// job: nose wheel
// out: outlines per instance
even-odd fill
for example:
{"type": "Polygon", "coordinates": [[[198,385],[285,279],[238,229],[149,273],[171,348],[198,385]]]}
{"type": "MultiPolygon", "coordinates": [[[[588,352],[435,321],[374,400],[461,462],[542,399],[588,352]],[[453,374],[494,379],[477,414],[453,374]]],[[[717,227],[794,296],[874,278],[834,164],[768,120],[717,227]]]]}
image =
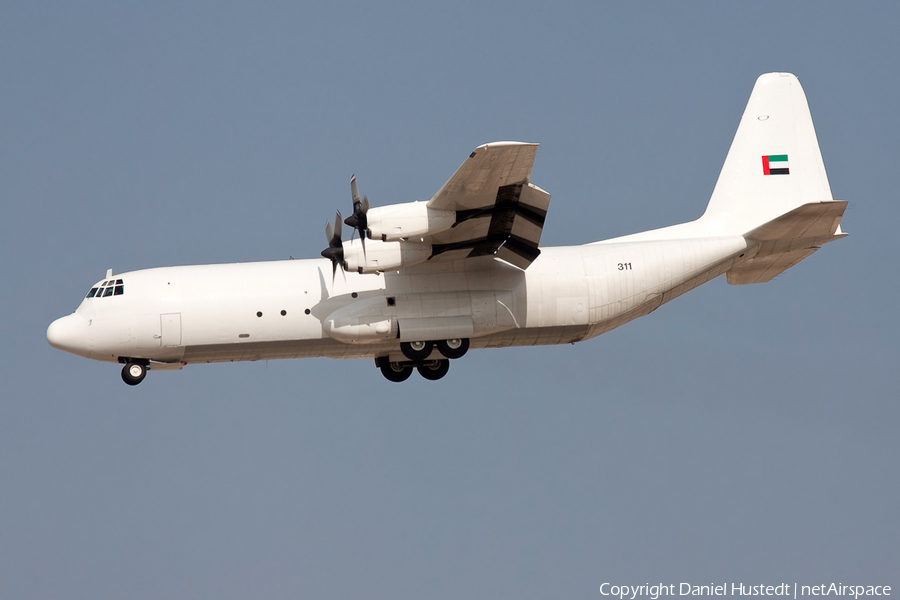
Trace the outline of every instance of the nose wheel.
{"type": "Polygon", "coordinates": [[[124,382],[129,385],[134,386],[140,383],[145,378],[147,371],[147,367],[143,364],[132,362],[127,362],[122,370],[121,375],[124,382]]]}

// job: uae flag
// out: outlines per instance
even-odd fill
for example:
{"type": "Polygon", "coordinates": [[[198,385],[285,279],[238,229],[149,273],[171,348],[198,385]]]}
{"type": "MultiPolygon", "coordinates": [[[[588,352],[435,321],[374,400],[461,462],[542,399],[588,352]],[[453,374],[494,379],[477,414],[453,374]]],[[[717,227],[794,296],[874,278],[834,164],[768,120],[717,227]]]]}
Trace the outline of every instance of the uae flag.
{"type": "Polygon", "coordinates": [[[785,175],[789,174],[789,170],[788,155],[784,154],[782,155],[774,155],[762,156],[763,174],[766,175],[785,175]]]}

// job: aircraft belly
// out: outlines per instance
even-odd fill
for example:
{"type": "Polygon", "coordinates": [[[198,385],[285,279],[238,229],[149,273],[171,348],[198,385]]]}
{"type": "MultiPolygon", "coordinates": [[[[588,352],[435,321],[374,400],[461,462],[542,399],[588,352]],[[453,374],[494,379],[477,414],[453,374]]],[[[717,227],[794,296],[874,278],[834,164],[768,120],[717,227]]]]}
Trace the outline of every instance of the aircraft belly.
{"type": "Polygon", "coordinates": [[[554,326],[548,327],[515,329],[472,340],[471,348],[500,348],[514,346],[554,345],[572,343],[584,340],[589,337],[590,325],[571,325],[569,326],[554,326]]]}
{"type": "MultiPolygon", "coordinates": [[[[294,340],[247,342],[240,344],[217,344],[186,346],[181,360],[189,364],[202,363],[324,357],[337,359],[372,358],[379,356],[400,355],[399,342],[393,341],[376,344],[348,344],[327,338],[311,340],[294,340]]],[[[576,342],[588,337],[590,329],[588,325],[555,327],[515,329],[471,339],[471,349],[515,346],[552,345],[576,342]]]]}
{"type": "MultiPolygon", "coordinates": [[[[247,361],[318,357],[339,358],[365,358],[388,353],[386,346],[379,349],[379,345],[348,344],[327,338],[320,339],[260,341],[254,342],[198,345],[186,346],[182,360],[188,363],[247,361]]],[[[399,345],[393,343],[391,347],[396,345],[399,352],[399,345]]]]}

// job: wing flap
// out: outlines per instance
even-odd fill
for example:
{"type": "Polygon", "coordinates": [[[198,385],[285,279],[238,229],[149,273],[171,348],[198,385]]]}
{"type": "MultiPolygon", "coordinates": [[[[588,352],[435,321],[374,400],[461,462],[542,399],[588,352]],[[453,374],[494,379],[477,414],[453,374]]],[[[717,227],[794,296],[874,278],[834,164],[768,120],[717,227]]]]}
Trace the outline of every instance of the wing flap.
{"type": "Polygon", "coordinates": [[[528,181],[501,186],[496,190],[493,205],[485,208],[457,212],[457,223],[449,230],[432,236],[432,258],[453,259],[487,256],[496,256],[522,269],[527,268],[540,253],[539,246],[543,226],[550,200],[550,194],[528,181]]]}

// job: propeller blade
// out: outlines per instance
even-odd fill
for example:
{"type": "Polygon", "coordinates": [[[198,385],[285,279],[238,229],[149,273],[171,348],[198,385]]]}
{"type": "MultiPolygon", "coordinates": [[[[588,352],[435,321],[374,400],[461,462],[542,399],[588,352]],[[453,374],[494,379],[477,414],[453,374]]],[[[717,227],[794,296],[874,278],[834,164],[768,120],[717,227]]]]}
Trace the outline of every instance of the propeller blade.
{"type": "Polygon", "coordinates": [[[340,246],[342,242],[341,243],[342,233],[342,216],[340,211],[336,211],[336,215],[334,224],[333,229],[333,236],[329,242],[332,247],[340,246]]]}
{"type": "Polygon", "coordinates": [[[353,175],[350,182],[351,184],[351,192],[352,200],[354,207],[359,201],[359,195],[355,175],[353,175]]]}
{"type": "Polygon", "coordinates": [[[351,192],[353,213],[343,222],[353,228],[359,233],[362,239],[366,238],[367,222],[366,214],[369,208],[369,203],[366,196],[360,198],[356,181],[355,176],[351,177],[351,192]]]}
{"type": "Polygon", "coordinates": [[[342,218],[341,213],[337,210],[334,224],[326,222],[326,236],[329,246],[321,252],[322,256],[331,260],[333,268],[333,285],[335,279],[336,271],[339,263],[343,273],[344,252],[342,240],[342,218]]]}
{"type": "Polygon", "coordinates": [[[358,232],[361,240],[364,260],[366,256],[365,240],[367,236],[367,212],[370,206],[366,196],[360,197],[356,180],[355,175],[351,177],[351,195],[353,207],[353,213],[343,222],[358,232]]]}
{"type": "Polygon", "coordinates": [[[365,242],[366,237],[364,233],[365,229],[366,228],[362,227],[360,229],[360,236],[362,247],[364,259],[366,262],[367,260],[365,242]]]}

